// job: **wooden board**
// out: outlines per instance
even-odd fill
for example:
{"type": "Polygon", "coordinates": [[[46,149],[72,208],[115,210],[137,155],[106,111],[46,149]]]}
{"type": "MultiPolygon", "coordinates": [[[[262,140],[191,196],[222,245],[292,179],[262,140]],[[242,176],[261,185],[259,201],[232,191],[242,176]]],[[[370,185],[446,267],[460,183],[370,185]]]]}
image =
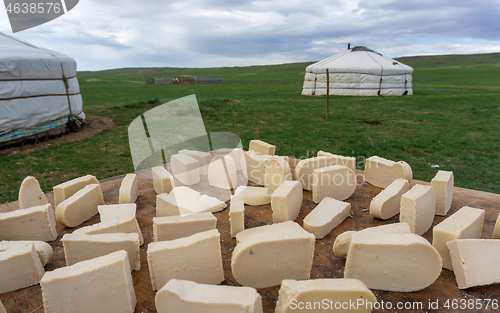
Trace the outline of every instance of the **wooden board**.
{"type": "MultiPolygon", "coordinates": [[[[437,281],[422,291],[408,293],[390,292],[372,290],[380,303],[385,306],[373,312],[395,312],[397,303],[400,302],[407,306],[414,307],[403,312],[465,312],[469,311],[482,312],[496,312],[493,308],[477,310],[457,309],[445,309],[446,300],[451,305],[454,300],[459,306],[462,300],[475,300],[500,299],[500,284],[459,290],[457,287],[454,275],[451,271],[443,270],[437,281]],[[439,310],[435,310],[429,306],[430,301],[435,305],[438,300],[439,310]]],[[[348,230],[360,230],[366,228],[400,221],[398,216],[385,221],[372,218],[369,214],[369,206],[371,199],[382,190],[366,183],[358,186],[354,194],[347,200],[352,206],[351,214],[345,221],[324,238],[316,241],[314,261],[310,278],[342,278],[346,259],[333,256],[332,247],[337,235],[348,230]]],[[[155,293],[152,289],[146,256],[147,244],[153,241],[152,219],[155,215],[156,196],[150,179],[139,178],[138,182],[140,193],[137,203],[137,217],[146,243],[141,248],[141,270],[132,272],[134,287],[137,298],[136,312],[156,312],[154,300],[155,293]]],[[[496,220],[500,211],[500,195],[459,188],[455,188],[452,207],[448,216],[466,205],[486,210],[482,238],[491,238],[496,220]]],[[[43,312],[41,289],[39,285],[0,295],[0,299],[3,303],[8,313],[21,312],[43,312]]],[[[225,278],[224,285],[238,285],[231,272],[231,256],[236,240],[230,237],[228,209],[215,214],[218,220],[217,227],[221,234],[221,245],[225,278]]],[[[245,219],[245,227],[249,228],[273,223],[270,205],[246,206],[245,219]]],[[[44,267],[48,271],[65,266],[64,252],[60,239],[64,234],[73,232],[76,228],[65,228],[58,226],[58,240],[51,242],[54,252],[53,259],[44,267]]],[[[101,181],[101,186],[106,204],[118,204],[118,190],[124,175],[101,181]]],[[[262,296],[264,312],[273,313],[278,296],[279,286],[257,290],[262,296]]],[[[305,216],[316,206],[311,200],[311,192],[305,191],[301,213],[296,221],[301,225],[305,216]]],[[[17,209],[17,201],[0,206],[0,213],[17,209]]],[[[98,214],[77,228],[100,222],[98,214]]],[[[432,241],[432,229],[423,234],[427,240],[432,241]]],[[[442,221],[444,217],[435,216],[433,226],[442,221]]],[[[48,193],[47,198],[53,205],[53,193],[48,193]]],[[[414,180],[411,185],[418,183],[430,184],[414,180]]],[[[359,179],[362,172],[358,170],[359,179]]]]}

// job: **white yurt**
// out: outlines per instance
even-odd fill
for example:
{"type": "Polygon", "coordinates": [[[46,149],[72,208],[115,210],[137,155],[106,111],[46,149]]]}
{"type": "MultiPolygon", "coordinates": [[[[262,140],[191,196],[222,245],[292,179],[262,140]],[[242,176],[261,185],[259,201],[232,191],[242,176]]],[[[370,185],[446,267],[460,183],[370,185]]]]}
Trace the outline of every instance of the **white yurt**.
{"type": "Polygon", "coordinates": [[[74,59],[61,53],[32,45],[0,32],[0,142],[19,138],[66,124],[70,120],[78,119],[83,120],[85,116],[82,110],[82,100],[76,75],[76,63],[74,59]]]}
{"type": "Polygon", "coordinates": [[[307,67],[303,86],[302,95],[326,95],[327,91],[327,68],[329,79],[329,95],[335,95],[362,96],[391,96],[412,95],[412,78],[413,68],[395,60],[362,46],[357,46],[313,64],[307,67]]]}

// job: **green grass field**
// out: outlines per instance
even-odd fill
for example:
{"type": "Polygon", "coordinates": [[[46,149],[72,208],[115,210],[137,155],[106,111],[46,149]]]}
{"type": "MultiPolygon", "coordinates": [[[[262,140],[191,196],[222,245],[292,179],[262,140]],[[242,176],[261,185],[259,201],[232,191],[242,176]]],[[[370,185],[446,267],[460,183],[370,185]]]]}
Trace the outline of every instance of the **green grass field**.
{"type": "Polygon", "coordinates": [[[299,158],[315,156],[319,149],[357,158],[359,168],[363,168],[363,158],[376,155],[394,160],[405,160],[411,165],[416,179],[430,181],[437,171],[432,165],[440,165],[439,169],[455,171],[455,186],[499,193],[500,129],[500,53],[495,54],[406,57],[398,60],[414,68],[413,95],[402,97],[356,97],[330,96],[330,119],[325,119],[325,97],[309,97],[301,95],[305,67],[310,63],[224,68],[191,69],[183,68],[121,69],[92,72],[79,72],[78,76],[86,115],[113,117],[117,125],[87,139],[31,152],[0,157],[0,203],[17,200],[18,188],[23,178],[28,175],[36,176],[45,192],[50,191],[54,185],[79,176],[90,174],[102,179],[134,171],[126,134],[130,122],[141,114],[159,104],[192,94],[196,95],[207,132],[231,132],[240,136],[245,149],[251,139],[261,139],[277,146],[277,154],[293,156],[299,158]],[[224,84],[214,85],[146,85],[146,77],[186,77],[190,76],[222,76],[224,84]],[[378,121],[371,124],[362,121],[378,121]]]}

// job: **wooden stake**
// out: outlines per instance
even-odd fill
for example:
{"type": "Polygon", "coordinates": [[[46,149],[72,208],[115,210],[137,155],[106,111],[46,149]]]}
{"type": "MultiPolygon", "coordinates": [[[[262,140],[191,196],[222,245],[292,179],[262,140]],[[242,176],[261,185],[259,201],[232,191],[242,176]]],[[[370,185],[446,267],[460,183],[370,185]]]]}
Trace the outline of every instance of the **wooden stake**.
{"type": "Polygon", "coordinates": [[[327,83],[326,100],[326,118],[328,121],[329,109],[329,71],[330,70],[326,69],[326,77],[327,83]]]}

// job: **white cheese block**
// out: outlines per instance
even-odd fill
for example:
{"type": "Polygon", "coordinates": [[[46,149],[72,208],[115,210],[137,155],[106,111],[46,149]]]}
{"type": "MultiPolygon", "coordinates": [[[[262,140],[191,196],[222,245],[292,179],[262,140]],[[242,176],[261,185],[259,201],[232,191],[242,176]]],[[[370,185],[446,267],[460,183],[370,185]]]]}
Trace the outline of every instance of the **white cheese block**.
{"type": "Polygon", "coordinates": [[[442,267],[449,270],[453,270],[449,251],[446,245],[447,242],[457,239],[481,239],[482,230],[485,212],[484,210],[465,206],[460,209],[437,225],[433,227],[433,240],[432,244],[440,254],[442,258],[442,267]]]}
{"type": "Polygon", "coordinates": [[[448,242],[447,245],[449,249],[452,262],[453,270],[457,282],[458,288],[463,289],[476,286],[488,285],[496,283],[500,283],[500,269],[498,265],[500,258],[500,240],[492,239],[457,239],[448,242]]]}
{"type": "Polygon", "coordinates": [[[194,190],[189,187],[185,186],[180,186],[172,189],[169,194],[172,196],[177,200],[184,200],[188,201],[199,202],[201,195],[198,191],[194,190]]]}
{"type": "Polygon", "coordinates": [[[144,244],[143,236],[138,222],[134,214],[128,213],[114,220],[107,220],[100,223],[95,224],[88,226],[82,227],[74,231],[73,234],[84,234],[93,235],[98,234],[121,233],[136,233],[139,235],[139,239],[140,245],[144,244]]]}
{"type": "Polygon", "coordinates": [[[53,210],[51,204],[45,204],[45,205],[33,207],[26,209],[13,211],[4,213],[0,213],[0,240],[29,240],[52,241],[57,239],[56,223],[53,210]]]}
{"type": "Polygon", "coordinates": [[[209,166],[208,171],[208,181],[210,185],[216,187],[224,189],[231,189],[236,188],[238,183],[237,176],[236,166],[234,161],[232,157],[228,155],[220,155],[213,158],[209,166]]]}
{"type": "Polygon", "coordinates": [[[204,208],[203,212],[218,212],[223,210],[227,207],[226,203],[214,197],[211,197],[207,195],[201,195],[199,202],[200,205],[204,208]]]}
{"type": "Polygon", "coordinates": [[[170,196],[174,197],[177,205],[181,214],[186,214],[204,212],[219,212],[227,207],[226,203],[216,198],[207,195],[203,195],[196,191],[186,186],[175,187],[170,193],[170,196]]]}
{"type": "Polygon", "coordinates": [[[275,146],[260,140],[251,140],[249,144],[249,150],[255,151],[258,155],[274,155],[276,147],[275,146]]]}
{"type": "Polygon", "coordinates": [[[0,252],[0,294],[32,286],[38,284],[45,272],[37,252],[33,244],[32,244],[0,252]]]}
{"type": "Polygon", "coordinates": [[[47,204],[48,202],[43,192],[40,187],[39,183],[36,178],[31,176],[27,176],[22,182],[20,187],[19,194],[19,208],[24,209],[36,206],[47,204]]]}
{"type": "Polygon", "coordinates": [[[264,186],[268,188],[272,192],[278,188],[284,181],[292,181],[292,176],[290,166],[287,160],[282,157],[278,156],[271,156],[265,164],[264,179],[264,186]]]}
{"type": "Polygon", "coordinates": [[[0,244],[0,252],[5,251],[10,249],[14,249],[27,246],[34,245],[35,248],[42,264],[44,267],[52,257],[53,253],[52,247],[47,243],[43,241],[2,241],[0,244]]]}
{"type": "Polygon", "coordinates": [[[314,169],[331,166],[334,161],[334,158],[325,156],[318,156],[320,157],[315,157],[307,159],[300,160],[297,164],[295,168],[294,176],[296,181],[297,180],[302,183],[303,189],[308,190],[312,190],[313,182],[313,173],[314,169]]]}
{"type": "Polygon", "coordinates": [[[357,303],[352,311],[369,313],[377,300],[375,296],[366,286],[363,282],[357,279],[341,278],[328,278],[326,279],[319,279],[298,281],[294,280],[283,280],[279,292],[275,313],[290,313],[298,311],[303,312],[335,312],[335,304],[352,303],[357,303]]]}
{"type": "Polygon", "coordinates": [[[0,300],[0,313],[7,313],[4,307],[2,302],[0,300]]]}
{"type": "Polygon", "coordinates": [[[354,157],[347,157],[339,155],[334,154],[320,150],[317,154],[318,158],[320,156],[324,156],[331,157],[332,159],[330,166],[336,165],[340,165],[345,166],[349,168],[355,173],[356,171],[356,158],[354,157]]]}
{"type": "Polygon", "coordinates": [[[214,151],[215,155],[215,156],[224,155],[228,155],[233,158],[236,168],[236,170],[242,170],[241,164],[241,160],[244,159],[244,151],[240,148],[233,148],[235,149],[227,148],[222,148],[214,151]]]}
{"type": "Polygon", "coordinates": [[[99,184],[99,183],[95,176],[89,175],[76,178],[53,187],[55,207],[56,207],[65,200],[72,196],[78,191],[86,186],[90,184],[99,184]]]}
{"type": "Polygon", "coordinates": [[[240,186],[236,188],[234,195],[241,194],[243,198],[244,203],[248,205],[263,205],[271,203],[271,193],[269,189],[264,187],[248,186],[240,186]]]}
{"type": "Polygon", "coordinates": [[[304,229],[297,223],[293,221],[284,221],[286,222],[277,223],[269,225],[265,225],[246,229],[240,232],[236,236],[236,242],[239,243],[249,237],[255,235],[265,233],[281,233],[298,232],[303,233],[304,229]]]}
{"type": "Polygon", "coordinates": [[[303,193],[302,188],[302,184],[298,181],[285,181],[272,193],[271,198],[271,206],[273,213],[273,223],[277,223],[282,222],[289,220],[294,220],[298,217],[302,205],[303,193]]]}
{"type": "Polygon", "coordinates": [[[124,179],[123,179],[119,189],[119,202],[120,204],[125,203],[135,203],[138,196],[137,178],[136,174],[127,174],[124,179]]]}
{"type": "Polygon", "coordinates": [[[153,217],[153,229],[154,241],[161,241],[172,240],[180,238],[187,237],[196,233],[202,232],[214,229],[216,229],[217,218],[211,212],[205,212],[199,213],[181,216],[175,216],[153,217]]]}
{"type": "Polygon", "coordinates": [[[421,290],[431,285],[440,276],[442,264],[440,256],[436,249],[424,238],[415,234],[366,234],[359,233],[353,234],[346,262],[344,273],[344,278],[357,278],[364,282],[368,288],[388,291],[409,292],[421,290]]]}
{"type": "Polygon", "coordinates": [[[103,196],[99,184],[91,184],[86,186],[64,201],[57,206],[55,215],[57,223],[62,226],[75,227],[86,221],[98,213],[97,206],[104,204],[103,196]]]}
{"type": "Polygon", "coordinates": [[[431,227],[435,214],[435,194],[434,189],[430,186],[417,184],[404,194],[401,199],[400,216],[400,222],[407,222],[412,232],[418,235],[422,235],[431,227]]]}
{"type": "Polygon", "coordinates": [[[100,217],[101,222],[110,221],[115,221],[123,216],[128,214],[132,214],[136,216],[137,207],[135,203],[122,203],[124,204],[98,205],[98,210],[100,217]]]}
{"type": "Polygon", "coordinates": [[[454,179],[453,172],[449,171],[445,171],[439,170],[435,177],[432,179],[431,184],[434,189],[436,197],[436,215],[445,216],[451,207],[453,195],[454,179]]]}
{"type": "Polygon", "coordinates": [[[65,312],[84,313],[92,312],[97,313],[118,312],[133,313],[137,302],[134,290],[129,263],[126,251],[122,250],[107,255],[80,262],[70,266],[59,268],[45,274],[40,283],[42,291],[44,309],[46,313],[61,313],[65,312]]]}
{"type": "Polygon", "coordinates": [[[500,239],[500,214],[499,214],[496,221],[494,230],[492,238],[495,239],[500,239]]]}
{"type": "Polygon", "coordinates": [[[304,219],[303,226],[305,230],[315,235],[317,239],[323,238],[328,234],[336,227],[340,224],[349,216],[351,208],[351,203],[340,201],[326,196],[304,219]]]}
{"type": "Polygon", "coordinates": [[[199,170],[199,174],[202,175],[207,175],[208,173],[208,166],[212,160],[212,156],[211,154],[212,153],[199,151],[191,150],[183,149],[185,150],[181,150],[177,153],[181,154],[185,154],[193,158],[198,161],[199,170]]]}
{"type": "Polygon", "coordinates": [[[176,199],[172,196],[166,193],[161,193],[163,194],[158,194],[156,198],[156,216],[158,217],[179,215],[181,213],[180,212],[176,199]]]}
{"type": "Polygon", "coordinates": [[[125,250],[127,252],[131,270],[140,270],[140,250],[139,235],[136,233],[114,233],[112,234],[98,234],[94,235],[82,234],[65,234],[61,239],[63,244],[66,263],[67,266],[83,261],[106,255],[116,251],[125,250]]]}
{"type": "Polygon", "coordinates": [[[383,190],[373,198],[370,204],[370,216],[381,219],[386,220],[400,213],[401,199],[404,193],[406,193],[409,189],[409,184],[407,180],[403,178],[398,178],[393,181],[388,187],[383,190]]]}
{"type": "Polygon", "coordinates": [[[214,229],[204,232],[197,233],[190,236],[168,241],[153,242],[148,245],[147,257],[153,290],[159,290],[171,279],[180,279],[191,280],[198,283],[215,284],[221,283],[224,279],[220,242],[220,235],[218,230],[214,229]]]}
{"type": "Polygon", "coordinates": [[[229,218],[230,226],[230,233],[232,238],[235,238],[238,233],[244,230],[244,214],[245,210],[244,203],[242,197],[232,197],[230,204],[229,218]]]}
{"type": "Polygon", "coordinates": [[[245,163],[247,175],[245,176],[250,181],[256,184],[263,186],[265,185],[265,163],[272,157],[269,155],[258,155],[255,151],[251,150],[244,153],[245,163]]]}
{"type": "Polygon", "coordinates": [[[203,284],[199,284],[191,281],[172,279],[158,291],[155,297],[155,303],[158,313],[197,313],[201,312],[206,313],[263,313],[261,295],[253,288],[248,287],[222,286],[203,284]]]}
{"type": "Polygon", "coordinates": [[[333,251],[336,256],[346,258],[349,250],[352,237],[352,235],[356,233],[367,234],[410,234],[411,230],[408,224],[404,222],[400,223],[394,223],[382,225],[374,227],[370,227],[359,231],[347,231],[337,236],[334,243],[333,247],[333,251]]]}
{"type": "Polygon", "coordinates": [[[314,235],[304,230],[282,233],[274,232],[254,234],[237,244],[233,252],[231,260],[231,268],[234,277],[239,284],[256,288],[265,288],[280,285],[283,279],[293,279],[300,280],[309,279],[310,274],[313,261],[315,240],[314,235]]]}
{"type": "Polygon", "coordinates": [[[157,194],[168,193],[175,187],[175,181],[173,176],[163,166],[156,166],[151,169],[152,171],[153,185],[154,189],[157,194]]]}
{"type": "Polygon", "coordinates": [[[176,154],[171,156],[170,163],[171,169],[173,174],[175,178],[185,185],[191,185],[196,184],[200,182],[200,178],[199,163],[196,159],[188,155],[184,154],[176,154]]]}
{"type": "Polygon", "coordinates": [[[412,177],[412,173],[411,168],[406,162],[402,161],[396,162],[389,160],[377,156],[373,156],[366,159],[366,161],[364,173],[366,182],[367,182],[377,187],[385,188],[391,184],[394,180],[399,178],[403,178],[411,182],[412,177]]]}
{"type": "Polygon", "coordinates": [[[356,177],[354,172],[347,167],[339,165],[329,166],[330,167],[317,168],[313,170],[312,179],[312,201],[316,203],[322,202],[323,198],[328,197],[340,200],[345,200],[353,194],[356,188],[356,177]]]}

